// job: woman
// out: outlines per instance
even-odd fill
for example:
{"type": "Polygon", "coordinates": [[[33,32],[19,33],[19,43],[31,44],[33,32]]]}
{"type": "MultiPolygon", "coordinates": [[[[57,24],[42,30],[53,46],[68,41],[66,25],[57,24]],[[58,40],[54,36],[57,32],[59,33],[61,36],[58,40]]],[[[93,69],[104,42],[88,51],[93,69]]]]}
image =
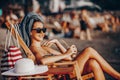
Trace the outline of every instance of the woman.
{"type": "MultiPolygon", "coordinates": [[[[56,39],[50,40],[43,43],[44,35],[45,37],[45,32],[44,23],[41,17],[34,13],[29,13],[23,20],[19,28],[21,35],[23,39],[34,54],[36,58],[37,63],[40,64],[44,64],[53,63],[57,61],[64,60],[70,60],[72,59],[72,55],[77,53],[77,48],[73,44],[69,49],[65,49],[60,42],[56,39]],[[59,48],[60,52],[51,48],[51,46],[54,44],[59,48]]],[[[87,48],[85,48],[81,53],[80,52],[74,60],[77,60],[79,65],[81,75],[85,73],[92,72],[93,72],[95,76],[95,80],[105,80],[105,78],[103,72],[104,71],[112,76],[118,80],[120,80],[120,73],[119,73],[112,68],[98,53],[97,51],[90,47],[87,48]]]]}

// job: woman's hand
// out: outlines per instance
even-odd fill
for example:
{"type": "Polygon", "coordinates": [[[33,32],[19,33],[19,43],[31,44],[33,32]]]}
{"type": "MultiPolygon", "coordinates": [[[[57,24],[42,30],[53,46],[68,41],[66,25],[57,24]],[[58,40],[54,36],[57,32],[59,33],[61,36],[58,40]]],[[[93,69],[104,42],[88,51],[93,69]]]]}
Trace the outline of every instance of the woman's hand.
{"type": "Polygon", "coordinates": [[[72,45],[70,48],[73,54],[76,54],[77,53],[77,49],[75,45],[72,45]]]}
{"type": "Polygon", "coordinates": [[[77,56],[77,49],[75,45],[72,45],[70,48],[72,53],[71,57],[74,58],[77,56]]]}
{"type": "Polygon", "coordinates": [[[50,47],[54,44],[56,44],[56,45],[61,52],[61,53],[65,53],[67,49],[56,39],[54,39],[44,42],[42,46],[50,47]]]}
{"type": "Polygon", "coordinates": [[[53,39],[48,41],[44,42],[46,43],[43,43],[42,47],[43,46],[51,47],[53,44],[57,44],[59,41],[57,39],[53,39]]]}
{"type": "Polygon", "coordinates": [[[75,56],[76,58],[77,49],[75,45],[71,45],[73,46],[69,46],[71,47],[67,49],[66,54],[69,55],[69,56],[64,59],[66,60],[73,60],[74,58],[75,56]]]}

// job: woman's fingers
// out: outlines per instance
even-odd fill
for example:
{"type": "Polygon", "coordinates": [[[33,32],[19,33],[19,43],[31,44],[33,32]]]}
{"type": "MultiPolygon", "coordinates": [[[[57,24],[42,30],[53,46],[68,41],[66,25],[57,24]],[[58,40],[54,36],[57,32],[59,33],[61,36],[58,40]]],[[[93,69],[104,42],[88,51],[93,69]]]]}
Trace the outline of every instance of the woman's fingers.
{"type": "Polygon", "coordinates": [[[71,57],[74,58],[77,56],[76,52],[77,54],[77,49],[75,45],[73,45],[70,47],[72,51],[72,53],[71,57]]]}
{"type": "Polygon", "coordinates": [[[77,49],[75,45],[73,45],[71,46],[72,50],[73,53],[77,53],[77,49]]]}

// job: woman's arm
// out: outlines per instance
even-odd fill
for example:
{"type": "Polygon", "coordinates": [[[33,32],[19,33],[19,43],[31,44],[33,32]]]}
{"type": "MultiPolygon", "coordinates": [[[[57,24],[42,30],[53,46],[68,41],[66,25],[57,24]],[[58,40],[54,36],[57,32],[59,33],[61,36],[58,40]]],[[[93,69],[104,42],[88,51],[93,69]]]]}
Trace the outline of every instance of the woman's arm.
{"type": "Polygon", "coordinates": [[[52,44],[56,44],[56,45],[60,50],[63,54],[64,53],[68,50],[66,49],[65,48],[57,39],[53,39],[53,40],[48,41],[43,44],[45,46],[49,46],[49,48],[52,44]]]}
{"type": "Polygon", "coordinates": [[[41,64],[42,63],[42,64],[49,64],[49,63],[53,63],[57,61],[64,60],[65,59],[65,60],[70,60],[70,56],[72,53],[71,51],[68,50],[68,51],[65,52],[64,54],[62,54],[52,49],[50,50],[53,51],[54,54],[57,54],[56,56],[52,56],[52,55],[50,56],[49,55],[45,57],[42,55],[43,53],[39,49],[35,48],[34,52],[38,64],[41,64]],[[58,55],[58,54],[60,54],[58,55]],[[41,53],[42,53],[42,54],[41,53]]]}
{"type": "Polygon", "coordinates": [[[41,59],[42,64],[46,64],[53,63],[57,61],[64,60],[62,59],[69,60],[73,60],[71,59],[71,55],[72,55],[77,52],[77,47],[76,49],[75,45],[73,45],[63,54],[62,54],[55,56],[51,56],[44,58],[41,59]]]}
{"type": "Polygon", "coordinates": [[[62,53],[56,50],[49,47],[41,47],[50,54],[57,55],[61,55],[62,53]]]}
{"type": "Polygon", "coordinates": [[[43,57],[46,56],[42,54],[45,54],[37,48],[33,47],[32,49],[31,47],[31,51],[35,53],[34,54],[36,58],[38,64],[43,63],[41,64],[46,64],[53,63],[57,61],[59,61],[63,59],[64,60],[65,59],[69,60],[67,59],[71,60],[68,58],[72,58],[70,56],[75,53],[77,52],[77,50],[75,46],[73,45],[63,54],[61,54],[57,53],[60,55],[53,56],[49,56],[43,57]]]}

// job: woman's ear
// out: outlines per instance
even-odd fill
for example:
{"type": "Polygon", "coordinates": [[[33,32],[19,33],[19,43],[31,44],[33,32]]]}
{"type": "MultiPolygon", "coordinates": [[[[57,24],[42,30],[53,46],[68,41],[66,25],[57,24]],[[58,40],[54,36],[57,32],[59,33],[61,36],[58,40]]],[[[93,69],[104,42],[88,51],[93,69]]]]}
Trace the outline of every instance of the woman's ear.
{"type": "Polygon", "coordinates": [[[30,32],[30,37],[32,34],[32,32],[30,32]]]}

